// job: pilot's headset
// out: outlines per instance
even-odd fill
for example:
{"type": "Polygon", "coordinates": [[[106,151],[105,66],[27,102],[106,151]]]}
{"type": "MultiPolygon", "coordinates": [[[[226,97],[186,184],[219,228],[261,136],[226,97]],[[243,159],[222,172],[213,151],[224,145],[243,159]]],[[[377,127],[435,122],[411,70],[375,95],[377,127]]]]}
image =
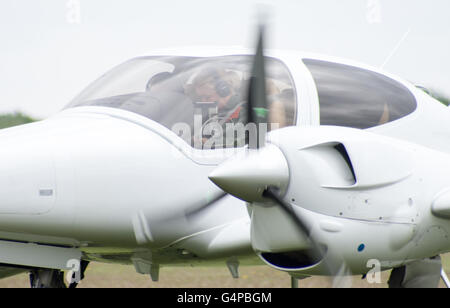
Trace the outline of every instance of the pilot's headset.
{"type": "Polygon", "coordinates": [[[220,97],[225,97],[229,96],[232,92],[232,88],[231,84],[222,78],[222,74],[220,73],[219,69],[215,68],[208,68],[203,73],[213,79],[212,81],[216,92],[220,97]]]}
{"type": "MultiPolygon", "coordinates": [[[[196,77],[201,81],[208,80],[212,84],[216,93],[221,97],[227,97],[232,94],[231,84],[223,79],[219,71],[215,68],[209,68],[202,71],[201,75],[196,77]]],[[[202,114],[204,120],[210,120],[216,117],[218,113],[218,102],[199,102],[194,102],[195,110],[195,114],[202,114]]]]}
{"type": "Polygon", "coordinates": [[[217,94],[221,97],[228,97],[232,92],[231,86],[228,82],[224,80],[218,75],[214,77],[215,85],[215,90],[217,94]]]}

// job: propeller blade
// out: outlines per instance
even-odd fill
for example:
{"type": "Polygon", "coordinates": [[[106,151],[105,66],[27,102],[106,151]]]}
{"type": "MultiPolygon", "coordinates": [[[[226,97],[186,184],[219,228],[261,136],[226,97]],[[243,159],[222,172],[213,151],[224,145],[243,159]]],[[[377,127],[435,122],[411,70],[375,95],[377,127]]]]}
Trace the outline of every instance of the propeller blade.
{"type": "Polygon", "coordinates": [[[187,209],[183,212],[171,215],[160,220],[163,222],[167,222],[182,219],[190,220],[195,219],[196,216],[203,213],[208,209],[214,207],[217,203],[228,195],[228,193],[222,191],[220,193],[208,196],[202,199],[198,202],[187,207],[187,209]]]}
{"type": "Polygon", "coordinates": [[[224,192],[214,197],[213,197],[205,203],[198,207],[192,207],[185,211],[185,216],[188,220],[193,218],[197,215],[201,213],[205,210],[213,206],[219,201],[228,195],[228,193],[224,192]]]}
{"type": "Polygon", "coordinates": [[[316,242],[311,235],[311,231],[307,224],[294,212],[290,204],[285,203],[283,199],[279,195],[279,189],[276,187],[270,186],[263,192],[263,196],[273,201],[280,206],[280,207],[291,219],[297,227],[301,233],[306,235],[312,247],[312,255],[313,259],[323,259],[325,253],[324,248],[317,243],[316,242]]]}
{"type": "Polygon", "coordinates": [[[255,136],[249,135],[247,141],[250,149],[257,149],[264,146],[265,140],[266,129],[262,129],[260,124],[268,122],[268,111],[269,113],[266,91],[266,74],[264,52],[264,26],[260,24],[259,29],[258,40],[256,52],[253,60],[253,64],[249,83],[247,109],[247,124],[255,124],[254,130],[256,134],[255,136]]]}
{"type": "Polygon", "coordinates": [[[342,264],[339,270],[335,275],[332,282],[332,288],[351,288],[353,283],[353,278],[351,273],[349,269],[344,262],[342,264]]]}
{"type": "Polygon", "coordinates": [[[298,217],[289,204],[285,203],[279,195],[279,189],[276,187],[271,186],[266,189],[263,193],[263,197],[270,199],[279,205],[288,215],[296,225],[300,231],[304,234],[310,239],[310,230],[308,226],[298,217]]]}
{"type": "Polygon", "coordinates": [[[285,211],[295,224],[299,230],[301,232],[307,236],[312,248],[309,256],[312,259],[323,260],[323,264],[324,264],[328,273],[333,276],[332,286],[336,288],[346,288],[351,287],[352,281],[351,272],[344,262],[341,262],[340,266],[330,262],[325,258],[326,252],[326,248],[318,243],[311,234],[311,230],[307,224],[295,213],[290,204],[284,202],[279,193],[279,189],[276,187],[270,186],[264,191],[263,196],[273,201],[277,204],[285,211]]]}

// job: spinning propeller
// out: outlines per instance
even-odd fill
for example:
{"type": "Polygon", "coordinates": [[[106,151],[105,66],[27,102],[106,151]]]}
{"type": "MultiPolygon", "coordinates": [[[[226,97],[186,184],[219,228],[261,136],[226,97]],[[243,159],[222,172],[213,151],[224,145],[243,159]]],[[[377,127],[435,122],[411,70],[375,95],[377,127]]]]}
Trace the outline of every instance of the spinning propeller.
{"type": "Polygon", "coordinates": [[[185,214],[186,219],[191,219],[212,207],[229,194],[250,203],[255,206],[275,206],[285,213],[292,223],[298,234],[299,243],[306,238],[308,249],[304,251],[308,260],[312,260],[314,264],[321,263],[328,275],[335,276],[332,282],[333,287],[349,286],[351,274],[343,261],[339,260],[333,260],[333,264],[326,258],[327,248],[317,242],[312,233],[312,228],[304,218],[295,212],[291,204],[283,199],[290,181],[290,172],[288,163],[285,156],[278,146],[270,143],[266,144],[266,135],[269,119],[269,102],[266,92],[266,67],[264,53],[264,34],[265,28],[262,24],[259,29],[257,46],[252,65],[251,74],[248,85],[247,102],[243,106],[246,110],[247,118],[246,125],[248,134],[246,140],[248,148],[244,153],[240,153],[218,166],[209,176],[210,180],[223,190],[223,193],[218,193],[204,200],[203,204],[190,208],[185,214]]]}
{"type": "MultiPolygon", "coordinates": [[[[257,47],[253,62],[246,105],[248,118],[247,127],[257,132],[253,136],[250,131],[247,139],[248,149],[245,154],[231,159],[218,166],[209,176],[210,180],[226,192],[240,199],[251,203],[276,205],[287,215],[298,230],[300,234],[306,237],[309,243],[308,256],[311,260],[325,260],[326,248],[315,240],[311,233],[311,229],[307,222],[293,210],[292,206],[282,198],[289,183],[289,166],[283,153],[278,147],[272,144],[266,144],[266,129],[268,124],[269,106],[266,91],[266,69],[264,53],[264,26],[260,26],[259,30],[257,47]]],[[[338,269],[325,261],[324,262],[328,272],[333,275],[348,275],[343,262],[338,269]]]]}
{"type": "Polygon", "coordinates": [[[267,124],[269,109],[266,91],[266,73],[264,53],[264,26],[260,26],[256,53],[254,57],[252,71],[249,84],[247,105],[247,127],[254,128],[255,134],[250,133],[247,137],[248,151],[243,155],[227,161],[214,170],[208,178],[226,192],[238,198],[248,202],[266,202],[270,200],[280,206],[293,220],[301,232],[309,236],[310,231],[307,225],[293,211],[290,205],[284,202],[281,195],[289,183],[289,168],[283,153],[276,147],[272,145],[266,146],[265,141],[266,130],[263,124],[267,124]]]}

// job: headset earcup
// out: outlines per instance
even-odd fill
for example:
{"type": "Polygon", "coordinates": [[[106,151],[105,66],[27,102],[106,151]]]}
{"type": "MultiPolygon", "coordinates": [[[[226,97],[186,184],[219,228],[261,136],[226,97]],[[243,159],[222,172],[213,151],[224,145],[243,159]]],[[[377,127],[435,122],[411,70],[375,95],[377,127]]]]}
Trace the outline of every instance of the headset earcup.
{"type": "Polygon", "coordinates": [[[226,97],[230,95],[231,94],[231,90],[230,86],[226,81],[222,80],[218,80],[216,83],[215,88],[217,94],[221,97],[226,97]]]}

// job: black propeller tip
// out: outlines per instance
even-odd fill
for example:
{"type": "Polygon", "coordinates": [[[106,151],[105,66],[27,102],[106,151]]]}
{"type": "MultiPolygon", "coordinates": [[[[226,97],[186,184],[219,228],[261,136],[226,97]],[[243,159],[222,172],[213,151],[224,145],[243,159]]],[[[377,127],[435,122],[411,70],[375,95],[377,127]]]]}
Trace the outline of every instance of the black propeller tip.
{"type": "Polygon", "coordinates": [[[258,37],[257,46],[254,56],[248,89],[247,104],[247,124],[254,124],[256,127],[256,136],[248,136],[257,138],[254,143],[253,140],[246,140],[250,148],[255,148],[257,149],[264,145],[265,135],[264,129],[260,129],[260,123],[268,123],[268,103],[266,91],[266,67],[264,53],[265,28],[264,24],[260,24],[258,32],[258,37]]]}

